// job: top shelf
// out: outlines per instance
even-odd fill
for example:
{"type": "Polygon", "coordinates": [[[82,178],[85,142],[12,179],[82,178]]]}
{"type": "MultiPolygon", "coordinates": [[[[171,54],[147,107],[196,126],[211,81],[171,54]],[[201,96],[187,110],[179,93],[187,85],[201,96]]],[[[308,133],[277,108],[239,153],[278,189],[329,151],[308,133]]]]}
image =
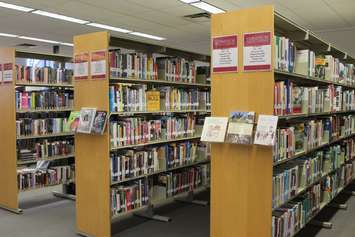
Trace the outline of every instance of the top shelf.
{"type": "Polygon", "coordinates": [[[346,52],[342,51],[335,47],[330,43],[325,41],[320,38],[314,33],[299,25],[283,16],[279,13],[275,11],[275,34],[279,34],[287,37],[294,41],[298,46],[311,49],[317,53],[324,53],[329,54],[339,59],[344,62],[349,63],[355,64],[355,59],[347,54],[346,52]]]}
{"type": "Polygon", "coordinates": [[[56,54],[43,53],[39,53],[28,51],[15,50],[15,57],[20,58],[27,58],[45,60],[49,60],[61,62],[73,62],[72,57],[64,55],[56,54]]]}

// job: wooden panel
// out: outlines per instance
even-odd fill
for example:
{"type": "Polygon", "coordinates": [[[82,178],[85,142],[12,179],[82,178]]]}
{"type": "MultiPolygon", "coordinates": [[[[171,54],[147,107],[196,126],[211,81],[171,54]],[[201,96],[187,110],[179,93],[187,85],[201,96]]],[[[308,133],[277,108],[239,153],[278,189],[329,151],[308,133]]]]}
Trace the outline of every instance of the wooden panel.
{"type": "MultiPolygon", "coordinates": [[[[76,200],[77,226],[78,232],[84,233],[96,237],[106,237],[111,236],[110,201],[109,138],[108,131],[102,136],[76,134],[75,139],[76,175],[76,200]]],[[[101,110],[109,111],[109,101],[108,94],[109,86],[108,77],[104,80],[93,80],[75,81],[75,110],[80,110],[81,107],[95,107],[101,110]]],[[[80,53],[101,50],[108,50],[109,35],[106,31],[97,33],[82,35],[74,37],[74,55],[80,53]]]]}
{"type": "MultiPolygon", "coordinates": [[[[0,206],[14,210],[18,209],[18,199],[17,176],[17,167],[16,144],[16,119],[15,96],[15,89],[13,84],[0,84],[0,112],[1,116],[0,129],[0,200],[0,206]]],[[[15,63],[15,50],[11,48],[0,49],[0,63],[15,63]]]]}
{"type": "MultiPolygon", "coordinates": [[[[247,146],[243,145],[213,144],[212,149],[211,176],[211,237],[266,237],[271,235],[272,197],[272,148],[253,145],[247,146]]],[[[256,8],[230,12],[223,14],[213,15],[211,23],[211,36],[238,35],[239,57],[238,73],[232,73],[212,74],[212,116],[228,116],[231,111],[254,111],[258,114],[266,114],[271,115],[273,111],[273,96],[274,76],[273,72],[242,73],[243,54],[242,41],[243,33],[252,32],[269,31],[274,35],[274,24],[273,7],[267,6],[256,8]]]]}

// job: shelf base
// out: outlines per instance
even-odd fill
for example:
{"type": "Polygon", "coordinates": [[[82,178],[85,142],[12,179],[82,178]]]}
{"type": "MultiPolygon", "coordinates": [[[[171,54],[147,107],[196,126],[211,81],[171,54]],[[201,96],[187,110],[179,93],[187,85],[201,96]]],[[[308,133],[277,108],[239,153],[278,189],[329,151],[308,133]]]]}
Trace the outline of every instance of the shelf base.
{"type": "Polygon", "coordinates": [[[328,229],[331,229],[333,225],[331,222],[320,221],[316,220],[313,220],[309,223],[312,225],[328,229]]]}
{"type": "Polygon", "coordinates": [[[81,236],[88,237],[94,237],[94,236],[87,234],[83,232],[77,231],[76,233],[81,236]]]}
{"type": "Polygon", "coordinates": [[[0,208],[16,214],[23,214],[23,210],[21,209],[15,209],[6,207],[2,205],[0,205],[0,208]]]}
{"type": "Polygon", "coordinates": [[[162,222],[170,222],[172,221],[171,217],[168,217],[154,214],[154,209],[153,205],[149,205],[147,209],[141,212],[134,213],[135,216],[141,217],[147,219],[154,220],[162,222]]]}
{"type": "Polygon", "coordinates": [[[329,207],[343,210],[347,210],[348,207],[347,204],[340,204],[336,203],[332,203],[328,205],[329,207]]]}
{"type": "Polygon", "coordinates": [[[208,201],[200,200],[198,200],[194,199],[194,192],[192,191],[191,190],[185,198],[176,198],[175,201],[184,203],[193,204],[201,206],[206,206],[210,203],[208,201]]]}
{"type": "Polygon", "coordinates": [[[52,192],[53,196],[61,198],[70,200],[74,201],[76,200],[76,196],[75,195],[67,194],[60,192],[54,191],[52,192]]]}
{"type": "Polygon", "coordinates": [[[344,191],[344,194],[351,195],[351,196],[355,196],[355,191],[346,191],[348,190],[344,191]]]}

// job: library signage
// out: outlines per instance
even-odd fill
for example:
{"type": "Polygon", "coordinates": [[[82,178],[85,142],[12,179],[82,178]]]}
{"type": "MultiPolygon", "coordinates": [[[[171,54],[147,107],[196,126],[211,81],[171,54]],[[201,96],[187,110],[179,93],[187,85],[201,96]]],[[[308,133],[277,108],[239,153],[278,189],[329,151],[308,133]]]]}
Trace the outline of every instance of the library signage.
{"type": "Polygon", "coordinates": [[[104,51],[100,51],[92,52],[91,55],[91,63],[90,67],[91,73],[91,78],[94,79],[105,79],[106,77],[106,51],[102,50],[104,51]]]}
{"type": "Polygon", "coordinates": [[[212,40],[212,48],[213,46],[212,54],[212,58],[213,72],[216,73],[237,72],[238,58],[237,35],[232,35],[228,36],[214,37],[212,40]]]}
{"type": "Polygon", "coordinates": [[[271,32],[259,32],[257,33],[245,33],[243,36],[244,40],[243,59],[244,71],[267,71],[271,70],[271,32]]]}
{"type": "Polygon", "coordinates": [[[6,63],[4,64],[3,65],[3,76],[2,74],[3,83],[12,83],[13,79],[13,64],[11,63],[6,63]]]}
{"type": "Polygon", "coordinates": [[[89,53],[82,53],[74,56],[74,76],[75,80],[83,80],[88,79],[89,68],[89,53]]]}

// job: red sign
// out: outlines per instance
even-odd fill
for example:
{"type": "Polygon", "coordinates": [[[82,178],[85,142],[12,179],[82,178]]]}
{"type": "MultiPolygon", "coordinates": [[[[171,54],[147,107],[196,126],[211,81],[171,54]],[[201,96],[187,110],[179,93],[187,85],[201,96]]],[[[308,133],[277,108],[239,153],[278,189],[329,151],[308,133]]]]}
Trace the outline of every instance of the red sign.
{"type": "Polygon", "coordinates": [[[248,33],[244,34],[244,42],[243,59],[244,71],[266,71],[271,70],[271,43],[272,39],[271,36],[271,32],[260,32],[256,33],[248,33]]]}
{"type": "Polygon", "coordinates": [[[106,57],[106,51],[97,51],[91,53],[91,66],[90,64],[91,71],[91,75],[92,79],[105,79],[106,77],[107,68],[106,57]]]}
{"type": "Polygon", "coordinates": [[[74,79],[77,80],[81,80],[88,79],[89,68],[88,67],[89,57],[89,53],[83,53],[74,56],[74,79]]]}
{"type": "Polygon", "coordinates": [[[213,71],[214,73],[231,72],[237,72],[238,66],[238,54],[237,39],[237,35],[233,35],[229,36],[215,37],[212,40],[212,61],[213,71]]]}

